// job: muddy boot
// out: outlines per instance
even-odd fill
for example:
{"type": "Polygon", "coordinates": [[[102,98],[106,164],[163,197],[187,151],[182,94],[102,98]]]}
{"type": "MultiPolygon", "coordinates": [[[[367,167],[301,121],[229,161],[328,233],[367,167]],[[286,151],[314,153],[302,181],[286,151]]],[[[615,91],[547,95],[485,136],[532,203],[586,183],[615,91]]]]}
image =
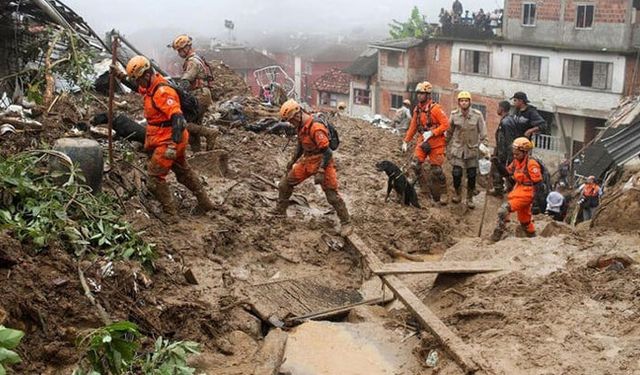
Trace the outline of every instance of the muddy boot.
{"type": "Polygon", "coordinates": [[[452,198],[452,203],[460,203],[462,198],[461,197],[462,192],[461,191],[461,187],[459,187],[455,189],[455,194],[452,198]]]}
{"type": "Polygon", "coordinates": [[[278,185],[278,191],[279,193],[278,198],[278,202],[275,209],[272,211],[272,215],[286,217],[286,212],[289,205],[289,200],[293,192],[293,186],[288,183],[286,174],[281,180],[278,185]]]}
{"type": "Polygon", "coordinates": [[[160,203],[167,220],[171,222],[177,222],[177,208],[174,201],[173,197],[168,184],[166,181],[158,181],[151,177],[147,185],[148,189],[160,203]]]}
{"type": "Polygon", "coordinates": [[[206,140],[206,151],[210,151],[214,150],[216,142],[217,139],[220,134],[220,132],[217,128],[213,128],[205,127],[203,129],[204,136],[206,140]]]}
{"type": "Polygon", "coordinates": [[[504,224],[502,225],[498,225],[494,230],[491,236],[490,235],[490,240],[494,242],[497,242],[501,240],[505,230],[505,226],[504,224]]]}
{"type": "Polygon", "coordinates": [[[440,182],[439,187],[441,193],[439,201],[440,205],[445,206],[448,204],[448,195],[447,190],[446,181],[444,182],[440,182]]]}
{"type": "Polygon", "coordinates": [[[201,151],[201,143],[202,127],[198,125],[191,123],[187,123],[187,129],[189,133],[189,143],[191,147],[192,152],[196,153],[201,151]]]}
{"type": "Polygon", "coordinates": [[[472,190],[468,190],[467,192],[467,196],[466,205],[469,209],[474,209],[475,207],[475,205],[473,201],[474,192],[472,190]]]}
{"type": "Polygon", "coordinates": [[[328,202],[333,206],[340,221],[341,226],[340,233],[341,236],[347,236],[351,234],[353,229],[350,223],[350,216],[348,210],[344,201],[338,194],[336,190],[326,190],[325,193],[328,202]]]}
{"type": "Polygon", "coordinates": [[[199,178],[191,168],[183,168],[173,164],[178,168],[173,168],[174,172],[176,175],[177,180],[190,190],[195,196],[198,202],[197,208],[203,212],[207,212],[212,210],[216,207],[211,201],[202,184],[199,178]]]}

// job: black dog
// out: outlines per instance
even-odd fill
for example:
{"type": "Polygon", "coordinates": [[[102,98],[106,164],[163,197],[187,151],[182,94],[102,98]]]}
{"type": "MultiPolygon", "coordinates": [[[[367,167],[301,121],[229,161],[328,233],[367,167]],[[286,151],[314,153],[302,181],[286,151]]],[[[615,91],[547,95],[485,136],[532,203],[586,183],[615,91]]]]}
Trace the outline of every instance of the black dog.
{"type": "Polygon", "coordinates": [[[413,183],[410,183],[399,167],[390,161],[385,160],[376,163],[376,169],[379,171],[383,171],[387,174],[388,178],[387,192],[385,202],[387,201],[393,188],[401,198],[404,204],[408,206],[410,205],[420,209],[421,207],[418,202],[418,198],[413,183]]]}

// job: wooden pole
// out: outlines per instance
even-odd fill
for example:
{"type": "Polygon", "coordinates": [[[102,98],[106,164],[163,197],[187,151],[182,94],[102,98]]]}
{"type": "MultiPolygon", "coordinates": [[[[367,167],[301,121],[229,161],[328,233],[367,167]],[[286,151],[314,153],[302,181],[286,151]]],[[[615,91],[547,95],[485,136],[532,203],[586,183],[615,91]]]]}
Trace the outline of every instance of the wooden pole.
{"type": "MultiPolygon", "coordinates": [[[[112,134],[113,124],[113,109],[115,86],[115,72],[112,68],[110,72],[109,83],[109,89],[108,112],[108,148],[109,166],[112,167],[113,165],[113,138],[112,134]]],[[[118,37],[112,34],[112,44],[111,48],[112,58],[112,66],[116,66],[117,62],[117,57],[118,37]]]]}

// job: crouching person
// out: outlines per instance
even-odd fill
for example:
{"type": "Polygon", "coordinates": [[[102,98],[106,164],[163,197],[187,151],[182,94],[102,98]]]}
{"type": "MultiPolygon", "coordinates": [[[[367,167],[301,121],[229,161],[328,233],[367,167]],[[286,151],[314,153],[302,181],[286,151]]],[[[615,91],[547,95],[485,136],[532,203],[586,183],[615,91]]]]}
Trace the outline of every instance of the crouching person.
{"type": "Polygon", "coordinates": [[[514,140],[512,146],[513,160],[507,168],[510,178],[514,180],[515,185],[513,189],[508,195],[508,200],[500,208],[498,212],[498,223],[491,237],[492,241],[500,241],[505,230],[510,212],[516,212],[518,220],[528,237],[535,237],[535,228],[532,219],[532,209],[535,192],[535,185],[543,180],[541,168],[538,162],[529,156],[533,146],[530,140],[525,137],[521,137],[514,140]]]}

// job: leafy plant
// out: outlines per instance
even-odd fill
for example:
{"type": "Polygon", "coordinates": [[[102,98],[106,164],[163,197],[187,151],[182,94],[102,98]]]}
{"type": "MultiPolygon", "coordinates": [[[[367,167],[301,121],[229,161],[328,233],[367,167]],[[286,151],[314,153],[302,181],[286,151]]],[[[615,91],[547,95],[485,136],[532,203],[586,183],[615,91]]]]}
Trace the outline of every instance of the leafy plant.
{"type": "Polygon", "coordinates": [[[18,354],[11,349],[16,349],[24,335],[24,332],[4,327],[5,326],[0,325],[0,375],[6,375],[6,370],[4,366],[22,362],[18,354]]]}
{"type": "Polygon", "coordinates": [[[90,369],[85,372],[82,365],[78,370],[74,371],[74,375],[95,374],[124,374],[128,372],[134,361],[137,350],[139,346],[139,339],[141,336],[136,325],[127,321],[121,321],[98,329],[90,333],[81,341],[80,346],[86,348],[86,353],[84,361],[88,362],[90,369]]]}
{"type": "Polygon", "coordinates": [[[414,6],[407,21],[401,22],[394,19],[391,24],[389,24],[390,29],[389,30],[390,36],[394,39],[398,39],[410,37],[421,38],[431,34],[432,31],[429,25],[425,20],[425,16],[421,14],[417,6],[414,6]]]}
{"type": "Polygon", "coordinates": [[[141,365],[142,373],[153,375],[190,375],[194,374],[195,369],[188,367],[186,362],[188,357],[193,354],[199,354],[199,344],[189,341],[185,341],[171,342],[160,337],[156,340],[153,352],[146,355],[144,360],[141,365]]]}
{"type": "Polygon", "coordinates": [[[74,371],[73,375],[128,374],[167,375],[194,375],[195,369],[187,366],[187,359],[191,355],[200,353],[199,344],[189,341],[181,341],[173,342],[159,337],[156,341],[152,352],[145,354],[138,353],[142,336],[135,324],[127,321],[122,321],[98,329],[90,333],[81,341],[80,345],[86,352],[79,368],[74,371]]]}
{"type": "Polygon", "coordinates": [[[46,164],[47,156],[58,155],[53,151],[43,151],[44,154],[24,153],[0,161],[0,228],[10,230],[21,241],[31,241],[38,251],[44,249],[55,240],[80,257],[88,252],[114,259],[137,259],[143,262],[151,262],[154,256],[153,245],[144,242],[128,223],[120,219],[121,213],[114,199],[106,194],[93,195],[89,187],[84,184],[84,179],[78,167],[69,164],[67,172],[51,172],[46,164]]]}

